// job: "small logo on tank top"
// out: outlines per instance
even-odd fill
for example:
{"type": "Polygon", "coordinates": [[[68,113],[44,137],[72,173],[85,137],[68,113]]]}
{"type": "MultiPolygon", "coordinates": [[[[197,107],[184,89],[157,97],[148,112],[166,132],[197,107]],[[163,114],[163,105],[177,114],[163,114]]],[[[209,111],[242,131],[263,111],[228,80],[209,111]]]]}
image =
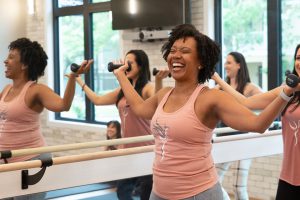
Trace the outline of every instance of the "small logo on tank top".
{"type": "Polygon", "coordinates": [[[5,124],[7,117],[7,113],[5,111],[1,111],[3,112],[0,112],[0,135],[1,133],[3,128],[5,124]]]}
{"type": "Polygon", "coordinates": [[[293,131],[294,133],[295,143],[294,145],[296,146],[298,142],[298,138],[297,137],[300,127],[300,120],[296,121],[293,121],[289,122],[289,126],[293,131]]]}
{"type": "Polygon", "coordinates": [[[161,151],[161,162],[164,158],[165,154],[165,146],[167,142],[168,138],[168,134],[167,134],[169,127],[165,125],[161,125],[156,121],[153,127],[154,133],[152,134],[156,137],[159,137],[160,141],[161,151]]]}
{"type": "Polygon", "coordinates": [[[1,121],[5,121],[7,118],[7,113],[5,111],[1,111],[3,112],[0,112],[0,119],[1,121]]]}

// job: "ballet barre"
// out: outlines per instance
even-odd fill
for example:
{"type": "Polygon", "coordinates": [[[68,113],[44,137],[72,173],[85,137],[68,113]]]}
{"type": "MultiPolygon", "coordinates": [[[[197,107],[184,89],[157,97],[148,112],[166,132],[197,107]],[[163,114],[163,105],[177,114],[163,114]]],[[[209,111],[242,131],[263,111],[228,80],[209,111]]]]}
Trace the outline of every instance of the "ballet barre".
{"type": "Polygon", "coordinates": [[[137,147],[109,151],[105,151],[68,156],[57,157],[53,158],[53,165],[47,168],[41,180],[37,184],[29,185],[26,189],[22,188],[24,179],[22,178],[24,169],[29,169],[27,174],[38,174],[42,164],[42,160],[34,160],[0,165],[0,179],[5,181],[0,181],[0,199],[3,198],[53,190],[95,183],[104,182],[138,176],[147,175],[152,173],[151,167],[153,160],[153,145],[149,146],[137,147]]]}
{"type": "Polygon", "coordinates": [[[213,138],[213,145],[212,152],[215,163],[221,163],[252,158],[262,157],[267,156],[279,154],[283,153],[282,130],[277,130],[267,131],[263,134],[257,133],[247,133],[213,138]]]}
{"type": "MultiPolygon", "coordinates": [[[[46,153],[60,152],[65,151],[83,149],[98,147],[105,146],[115,145],[119,145],[133,143],[137,143],[142,142],[151,141],[154,139],[152,135],[146,135],[148,136],[133,137],[117,139],[108,140],[96,141],[81,143],[67,144],[63,145],[47,146],[35,148],[22,149],[18,150],[12,150],[10,151],[11,155],[10,157],[15,157],[19,156],[32,155],[46,153]]],[[[0,158],[4,158],[4,153],[0,151],[0,158]]]]}
{"type": "Polygon", "coordinates": [[[265,133],[256,133],[252,132],[239,134],[227,136],[219,137],[213,137],[213,143],[217,143],[229,141],[242,140],[254,138],[270,137],[272,136],[281,135],[282,130],[281,129],[279,130],[268,131],[265,133]]]}
{"type": "MultiPolygon", "coordinates": [[[[31,148],[16,150],[11,150],[10,153],[10,157],[24,156],[29,155],[33,155],[45,153],[50,153],[74,150],[92,148],[99,147],[115,145],[119,145],[132,143],[136,143],[150,141],[154,140],[154,138],[151,134],[146,136],[132,137],[108,140],[96,141],[81,143],[67,144],[61,145],[47,146],[35,148],[31,148]]],[[[220,133],[233,132],[237,131],[237,130],[227,127],[223,128],[218,128],[214,130],[215,135],[216,134],[220,133]]],[[[0,159],[3,158],[7,158],[6,156],[7,154],[2,151],[2,153],[0,150],[0,159]]]]}
{"type": "MultiPolygon", "coordinates": [[[[120,156],[134,154],[148,152],[152,152],[154,147],[153,145],[149,145],[151,146],[134,147],[132,148],[120,149],[112,151],[104,151],[89,153],[82,154],[78,155],[64,156],[56,157],[52,158],[52,164],[50,165],[58,165],[62,164],[78,162],[90,160],[100,159],[110,157],[120,156]]],[[[19,170],[37,168],[42,167],[42,160],[29,160],[31,161],[19,162],[4,164],[0,165],[0,173],[3,172],[19,170]]]]}
{"type": "MultiPolygon", "coordinates": [[[[152,173],[152,166],[154,157],[153,146],[146,146],[110,151],[106,151],[77,155],[58,157],[53,158],[53,165],[47,169],[42,179],[36,185],[31,185],[26,189],[22,189],[21,171],[28,168],[31,175],[39,170],[42,164],[40,160],[22,162],[0,165],[0,179],[5,181],[0,182],[0,198],[22,195],[33,193],[48,191],[90,184],[110,181],[139,176],[148,175],[152,173]]],[[[249,133],[237,135],[218,137],[213,139],[213,143],[212,152],[215,163],[219,163],[257,157],[268,156],[282,153],[282,142],[281,129],[274,131],[268,131],[264,134],[254,133],[249,133]]],[[[108,144],[113,146],[114,142],[108,144]]],[[[136,138],[129,138],[134,140],[136,138]]],[[[150,140],[153,138],[146,138],[150,140]]]]}

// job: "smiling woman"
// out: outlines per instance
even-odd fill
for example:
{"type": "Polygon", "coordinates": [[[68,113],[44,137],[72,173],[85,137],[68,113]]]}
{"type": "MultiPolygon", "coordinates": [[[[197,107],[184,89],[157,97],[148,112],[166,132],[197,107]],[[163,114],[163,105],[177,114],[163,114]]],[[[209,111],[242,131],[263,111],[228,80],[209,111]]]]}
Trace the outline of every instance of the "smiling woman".
{"type": "MultiPolygon", "coordinates": [[[[119,87],[116,88],[112,91],[102,95],[96,93],[88,86],[84,83],[80,76],[75,79],[85,93],[88,98],[97,106],[104,105],[116,105],[118,110],[121,121],[122,136],[123,138],[139,136],[146,135],[151,135],[150,126],[150,121],[146,119],[142,119],[133,113],[130,106],[128,105],[127,100],[124,95],[124,91],[119,87]]],[[[150,76],[149,61],[148,56],[143,50],[137,49],[127,51],[124,62],[128,68],[128,62],[132,63],[131,64],[131,70],[126,70],[126,79],[130,80],[131,84],[133,85],[135,90],[141,98],[146,99],[150,97],[154,94],[154,86],[150,82],[150,76]]],[[[125,179],[118,182],[117,191],[118,197],[124,199],[132,199],[131,195],[134,188],[135,183],[137,179],[141,181],[141,200],[148,200],[149,198],[152,187],[152,176],[150,175],[148,176],[125,179]]],[[[124,148],[137,147],[139,146],[152,145],[154,141],[147,141],[149,142],[144,142],[132,144],[128,144],[124,145],[124,148]]]]}
{"type": "MultiPolygon", "coordinates": [[[[73,99],[75,87],[75,73],[69,75],[69,80],[64,97],[62,98],[51,90],[48,86],[37,83],[38,79],[39,78],[44,75],[44,71],[46,67],[48,58],[45,52],[39,43],[25,38],[20,38],[10,43],[9,48],[9,53],[4,62],[5,66],[5,77],[12,80],[12,84],[6,85],[0,95],[0,151],[7,151],[19,149],[31,148],[45,146],[46,144],[44,138],[41,133],[40,126],[40,114],[43,110],[45,108],[51,111],[59,112],[68,110],[70,107],[73,99]]],[[[0,164],[36,159],[48,158],[52,155],[46,154],[40,155],[30,155],[0,160],[0,164]]],[[[78,73],[82,73],[89,68],[91,62],[84,61],[78,73]]]]}
{"type": "MultiPolygon", "coordinates": [[[[109,121],[107,124],[106,136],[107,140],[116,139],[120,139],[121,137],[121,126],[119,122],[117,121],[109,121]]],[[[107,146],[106,145],[105,150],[116,150],[120,147],[117,145],[113,145],[111,146],[107,146]]]]}
{"type": "MultiPolygon", "coordinates": [[[[295,92],[291,93],[286,85],[275,88],[265,93],[260,94],[252,96],[247,98],[236,91],[216,74],[212,77],[224,90],[232,95],[242,104],[252,109],[267,109],[272,102],[279,96],[283,99],[289,103],[282,108],[281,116],[282,124],[282,133],[284,144],[284,152],[282,164],[282,168],[281,172],[276,196],[276,200],[294,199],[295,196],[300,196],[300,174],[298,169],[300,164],[299,153],[298,135],[299,129],[296,124],[299,124],[299,110],[300,100],[299,83],[295,92]]],[[[294,66],[292,74],[299,77],[300,71],[300,43],[296,47],[294,55],[294,66]]]]}
{"type": "MultiPolygon", "coordinates": [[[[247,65],[245,58],[242,53],[236,52],[231,52],[226,56],[225,68],[227,76],[226,81],[230,86],[240,93],[248,97],[257,94],[262,93],[259,87],[252,83],[251,82],[247,65]]],[[[251,159],[242,160],[238,161],[236,167],[234,167],[234,173],[233,190],[235,195],[235,199],[249,199],[247,189],[248,175],[251,163],[251,159]]],[[[222,183],[225,173],[229,168],[232,162],[228,162],[226,163],[218,164],[216,165],[218,172],[220,183],[222,183]]],[[[230,135],[241,134],[242,132],[231,132],[223,134],[217,134],[217,136],[225,136],[230,135]]],[[[230,199],[224,190],[224,200],[230,199]]],[[[215,88],[222,89],[218,84],[215,88]]],[[[221,123],[221,127],[226,126],[224,123],[221,123]]]]}
{"type": "MultiPolygon", "coordinates": [[[[62,98],[45,85],[37,83],[39,77],[43,76],[47,63],[48,57],[39,43],[33,40],[33,42],[26,38],[21,38],[10,43],[8,57],[4,60],[5,68],[5,76],[12,80],[12,84],[6,85],[2,92],[0,94],[1,99],[0,102],[1,124],[0,135],[0,150],[9,150],[44,146],[45,142],[40,132],[39,119],[39,115],[43,110],[45,108],[51,111],[59,112],[68,110],[70,108],[74,94],[75,86],[75,78],[76,74],[70,74],[69,82],[64,97],[62,98]],[[19,134],[12,134],[16,132],[19,134]]],[[[20,157],[11,159],[7,159],[7,162],[13,162],[31,159],[35,156],[20,157]]],[[[78,73],[81,73],[90,66],[91,62],[84,61],[78,73]]]]}
{"type": "MultiPolygon", "coordinates": [[[[151,119],[151,129],[155,139],[155,157],[153,167],[153,189],[150,200],[174,199],[204,199],[217,200],[222,199],[222,192],[211,153],[212,145],[212,131],[220,120],[236,130],[259,132],[263,133],[269,126],[287,103],[280,95],[276,95],[274,100],[258,116],[243,106],[232,97],[224,92],[206,87],[204,83],[211,77],[215,70],[215,66],[219,59],[220,50],[217,44],[205,35],[199,32],[192,24],[183,24],[175,27],[172,31],[168,40],[162,48],[163,56],[168,64],[169,70],[175,80],[175,87],[165,87],[153,96],[145,100],[138,95],[126,77],[125,72],[128,66],[122,66],[114,71],[123,91],[128,103],[135,114],[141,117],[151,119]]],[[[288,95],[293,93],[293,88],[285,86],[284,90],[288,95]]]]}

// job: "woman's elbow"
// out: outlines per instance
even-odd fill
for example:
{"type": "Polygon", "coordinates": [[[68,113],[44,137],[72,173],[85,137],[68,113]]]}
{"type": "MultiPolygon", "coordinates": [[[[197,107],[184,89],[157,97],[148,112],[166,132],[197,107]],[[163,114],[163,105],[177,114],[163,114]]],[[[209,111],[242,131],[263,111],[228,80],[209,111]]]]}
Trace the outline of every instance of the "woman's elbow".
{"type": "Polygon", "coordinates": [[[69,111],[71,107],[71,105],[66,107],[61,111],[69,111]]]}
{"type": "Polygon", "coordinates": [[[59,106],[56,112],[60,112],[69,111],[71,107],[71,103],[62,103],[61,106],[59,106]]]}
{"type": "Polygon", "coordinates": [[[254,131],[261,134],[265,133],[268,128],[268,126],[262,126],[258,125],[257,128],[256,126],[254,131]]]}

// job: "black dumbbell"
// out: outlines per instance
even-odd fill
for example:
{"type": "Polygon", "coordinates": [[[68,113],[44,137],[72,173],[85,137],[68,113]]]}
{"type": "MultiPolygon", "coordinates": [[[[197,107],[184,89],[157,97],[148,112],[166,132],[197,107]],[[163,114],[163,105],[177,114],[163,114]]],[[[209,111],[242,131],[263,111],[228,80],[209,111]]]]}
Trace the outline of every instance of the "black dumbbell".
{"type": "MultiPolygon", "coordinates": [[[[156,69],[158,68],[153,68],[152,74],[154,75],[152,76],[156,76],[156,74],[161,70],[156,69]]],[[[171,77],[171,73],[169,73],[168,76],[171,77]]]]}
{"type": "Polygon", "coordinates": [[[72,63],[70,67],[72,72],[76,73],[80,67],[81,66],[75,63],[72,63]]]}
{"type": "Polygon", "coordinates": [[[300,81],[299,77],[297,75],[293,74],[288,74],[290,75],[287,75],[286,79],[286,83],[289,87],[293,88],[297,86],[300,81]]]}
{"type": "MultiPolygon", "coordinates": [[[[108,71],[110,72],[114,71],[114,70],[119,68],[120,67],[124,65],[125,64],[114,64],[113,62],[109,62],[108,65],[108,71]]],[[[128,62],[128,69],[126,70],[127,72],[131,71],[131,64],[128,60],[127,64],[128,62]]]]}
{"type": "Polygon", "coordinates": [[[290,70],[286,70],[285,72],[285,76],[287,76],[292,73],[290,70]]]}

